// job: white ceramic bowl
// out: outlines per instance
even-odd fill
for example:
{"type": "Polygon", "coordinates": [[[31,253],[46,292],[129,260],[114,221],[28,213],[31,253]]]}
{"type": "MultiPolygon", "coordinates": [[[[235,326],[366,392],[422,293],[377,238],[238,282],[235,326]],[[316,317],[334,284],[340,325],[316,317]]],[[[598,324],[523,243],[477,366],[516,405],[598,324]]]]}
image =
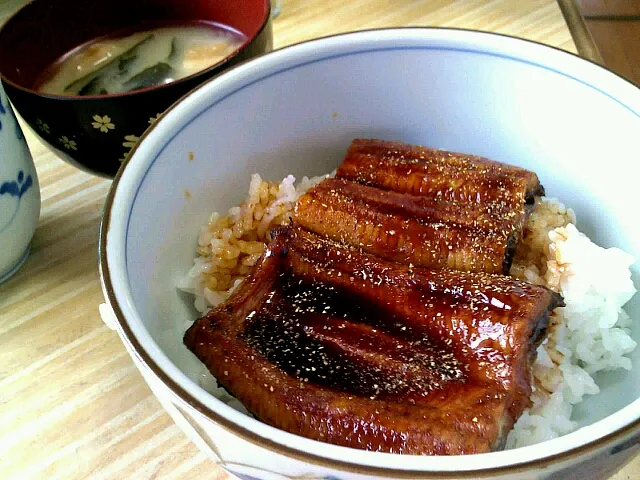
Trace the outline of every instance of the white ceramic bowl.
{"type": "MultiPolygon", "coordinates": [[[[587,400],[576,414],[582,429],[560,438],[517,450],[462,457],[403,456],[354,450],[309,440],[272,428],[223,404],[199,386],[200,364],[181,343],[185,322],[196,318],[190,299],[175,288],[175,282],[190,268],[199,227],[213,210],[222,211],[244,199],[251,172],[277,181],[289,172],[297,176],[322,174],[336,167],[353,137],[371,137],[402,141],[475,154],[531,168],[539,174],[548,192],[576,210],[580,228],[602,246],[617,246],[640,258],[640,231],[636,212],[639,172],[640,90],[610,72],[568,53],[526,41],[490,34],[458,30],[409,28],[361,32],[312,41],[278,51],[241,65],[204,85],[175,105],[146,135],[112,185],[101,232],[101,266],[106,297],[113,310],[103,309],[162,403],[199,446],[229,470],[253,478],[567,478],[603,478],[638,451],[640,435],[640,348],[632,356],[634,370],[599,377],[602,393],[587,400]]],[[[634,322],[633,337],[640,341],[640,302],[638,294],[627,306],[634,322]]],[[[633,265],[633,281],[638,288],[639,263],[633,265]]]]}

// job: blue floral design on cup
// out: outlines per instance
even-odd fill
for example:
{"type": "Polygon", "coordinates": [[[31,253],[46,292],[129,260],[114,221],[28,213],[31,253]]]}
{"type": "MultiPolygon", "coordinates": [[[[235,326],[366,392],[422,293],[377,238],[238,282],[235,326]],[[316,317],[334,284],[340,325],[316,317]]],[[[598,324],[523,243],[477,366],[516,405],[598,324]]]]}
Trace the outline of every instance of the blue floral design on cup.
{"type": "Polygon", "coordinates": [[[0,196],[5,195],[15,196],[17,200],[15,204],[15,208],[12,214],[4,225],[0,225],[0,233],[2,233],[14,220],[19,210],[21,197],[33,186],[33,179],[31,175],[25,176],[24,172],[20,169],[16,181],[6,181],[0,184],[0,196]]]}
{"type": "Polygon", "coordinates": [[[0,251],[0,283],[14,274],[26,259],[29,251],[29,245],[35,230],[40,210],[40,195],[37,176],[33,161],[21,129],[5,96],[0,86],[0,243],[2,247],[0,251]]]}

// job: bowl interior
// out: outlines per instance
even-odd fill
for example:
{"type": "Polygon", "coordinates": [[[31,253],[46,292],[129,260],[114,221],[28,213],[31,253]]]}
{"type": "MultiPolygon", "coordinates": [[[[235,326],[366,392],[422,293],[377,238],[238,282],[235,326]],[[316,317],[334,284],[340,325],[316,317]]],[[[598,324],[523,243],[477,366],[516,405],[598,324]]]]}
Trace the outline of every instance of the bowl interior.
{"type": "MultiPolygon", "coordinates": [[[[174,287],[192,264],[198,229],[213,211],[223,212],[243,199],[253,172],[275,181],[292,172],[296,177],[326,173],[337,167],[353,137],[368,137],[402,141],[485,156],[535,170],[549,194],[575,209],[579,228],[604,247],[617,246],[640,258],[640,231],[631,199],[638,182],[637,133],[640,129],[640,91],[611,73],[571,55],[531,43],[490,34],[434,29],[404,29],[359,33],[312,42],[275,52],[235,69],[204,85],[171,110],[145,137],[115,184],[113,201],[108,207],[108,227],[101,246],[107,257],[107,280],[126,319],[126,331],[142,345],[144,359],[190,393],[191,398],[235,423],[286,444],[322,455],[401,468],[458,468],[433,458],[399,459],[392,455],[358,452],[319,444],[271,429],[219,403],[198,386],[203,372],[200,363],[180,342],[186,325],[196,317],[191,298],[174,287]]],[[[588,435],[577,433],[517,452],[501,452],[470,459],[464,468],[523,462],[581,445],[639,418],[640,348],[632,356],[634,370],[599,376],[602,393],[587,400],[576,413],[580,426],[595,424],[588,435]]],[[[640,341],[640,300],[637,294],[626,307],[634,322],[633,337],[640,341]]],[[[634,284],[640,287],[638,261],[632,267],[634,284]]]]}
{"type": "Polygon", "coordinates": [[[269,13],[269,2],[250,0],[219,1],[183,0],[113,0],[107,1],[91,0],[79,2],[71,0],[35,0],[28,4],[7,21],[0,32],[0,70],[5,79],[25,89],[31,89],[40,75],[61,56],[86,42],[123,30],[140,30],[166,24],[176,25],[192,23],[196,21],[222,25],[242,33],[248,41],[255,37],[262,27],[269,13]]]}

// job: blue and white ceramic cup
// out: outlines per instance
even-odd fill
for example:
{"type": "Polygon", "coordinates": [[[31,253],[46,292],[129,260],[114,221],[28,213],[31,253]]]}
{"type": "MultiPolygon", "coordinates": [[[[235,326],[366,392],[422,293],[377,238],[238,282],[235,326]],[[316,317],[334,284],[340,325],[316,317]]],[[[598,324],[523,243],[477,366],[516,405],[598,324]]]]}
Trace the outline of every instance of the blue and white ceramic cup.
{"type": "Polygon", "coordinates": [[[11,276],[22,266],[28,256],[30,244],[39,218],[41,202],[39,186],[35,167],[25,139],[2,86],[0,84],[0,284],[11,276]]]}

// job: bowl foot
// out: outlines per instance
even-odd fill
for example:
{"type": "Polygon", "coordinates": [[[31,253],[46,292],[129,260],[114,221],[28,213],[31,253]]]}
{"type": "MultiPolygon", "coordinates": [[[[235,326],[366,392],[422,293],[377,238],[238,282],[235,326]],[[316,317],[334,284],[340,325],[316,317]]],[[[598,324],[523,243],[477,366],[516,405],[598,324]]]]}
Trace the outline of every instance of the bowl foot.
{"type": "Polygon", "coordinates": [[[7,280],[15,274],[22,266],[26,261],[29,255],[30,251],[30,244],[25,250],[16,263],[3,272],[0,272],[0,284],[7,280]]]}

